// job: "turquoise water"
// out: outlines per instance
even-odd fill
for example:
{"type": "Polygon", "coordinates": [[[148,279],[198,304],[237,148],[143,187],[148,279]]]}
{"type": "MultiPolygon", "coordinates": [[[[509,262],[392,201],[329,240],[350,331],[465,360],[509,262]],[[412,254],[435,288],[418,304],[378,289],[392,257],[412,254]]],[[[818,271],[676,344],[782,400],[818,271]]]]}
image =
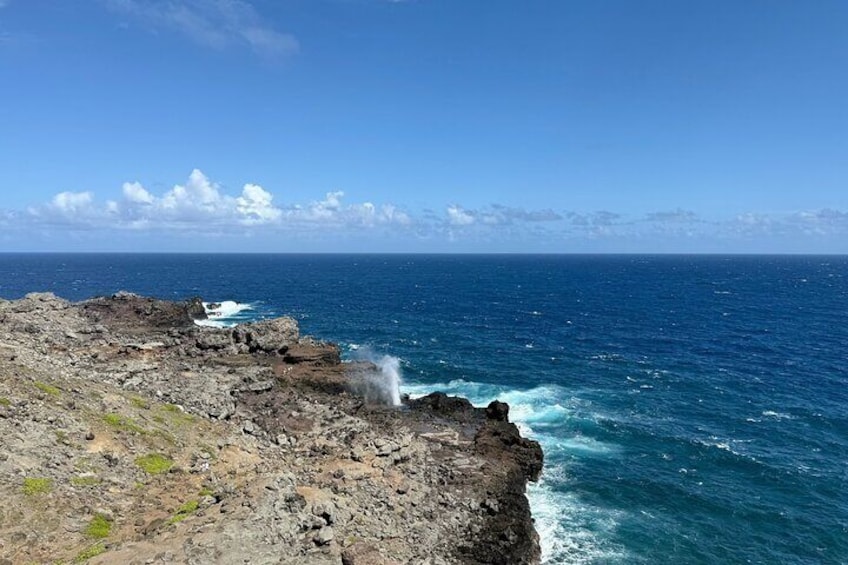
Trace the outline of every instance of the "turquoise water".
{"type": "Polygon", "coordinates": [[[75,300],[123,289],[170,299],[199,295],[210,301],[232,300],[242,304],[237,321],[289,313],[299,319],[303,332],[339,342],[348,356],[384,354],[400,357],[406,393],[421,394],[437,389],[464,396],[481,405],[497,397],[510,403],[512,418],[546,449],[544,479],[529,492],[547,563],[848,563],[848,257],[524,256],[90,255],[0,255],[0,297],[13,298],[33,290],[49,290],[75,300]]]}

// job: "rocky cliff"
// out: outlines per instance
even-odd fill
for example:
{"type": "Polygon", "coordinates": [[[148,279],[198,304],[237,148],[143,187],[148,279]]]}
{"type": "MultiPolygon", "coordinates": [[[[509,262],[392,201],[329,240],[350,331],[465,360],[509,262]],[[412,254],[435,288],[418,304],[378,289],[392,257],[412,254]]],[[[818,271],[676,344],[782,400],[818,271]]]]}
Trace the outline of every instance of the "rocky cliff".
{"type": "Polygon", "coordinates": [[[283,318],[223,329],[196,326],[194,320],[205,316],[199,301],[172,303],[123,293],[73,304],[49,294],[32,294],[18,301],[0,301],[0,559],[0,564],[80,562],[134,564],[172,563],[335,564],[528,564],[539,562],[538,542],[524,493],[527,480],[538,479],[543,457],[538,444],[521,437],[501,402],[480,410],[461,399],[435,394],[390,408],[367,392],[378,377],[375,366],[341,362],[336,346],[301,337],[295,320],[283,318]]]}

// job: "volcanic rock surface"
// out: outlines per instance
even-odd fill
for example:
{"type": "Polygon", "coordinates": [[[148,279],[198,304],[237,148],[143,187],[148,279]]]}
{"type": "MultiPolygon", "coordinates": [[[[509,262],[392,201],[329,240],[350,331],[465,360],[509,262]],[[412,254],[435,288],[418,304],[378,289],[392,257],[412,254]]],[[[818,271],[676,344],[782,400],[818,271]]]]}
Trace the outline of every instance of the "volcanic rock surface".
{"type": "Polygon", "coordinates": [[[499,402],[479,410],[463,399],[434,394],[393,408],[374,400],[378,369],[370,364],[341,362],[337,346],[301,337],[294,319],[282,318],[222,329],[196,326],[194,320],[206,317],[199,299],[174,303],[122,293],[73,304],[49,294],[31,294],[20,300],[0,303],[0,564],[72,562],[136,564],[179,563],[323,564],[344,565],[489,563],[511,565],[538,563],[539,548],[525,493],[526,481],[539,478],[543,456],[538,443],[523,438],[508,420],[508,406],[499,402]]]}

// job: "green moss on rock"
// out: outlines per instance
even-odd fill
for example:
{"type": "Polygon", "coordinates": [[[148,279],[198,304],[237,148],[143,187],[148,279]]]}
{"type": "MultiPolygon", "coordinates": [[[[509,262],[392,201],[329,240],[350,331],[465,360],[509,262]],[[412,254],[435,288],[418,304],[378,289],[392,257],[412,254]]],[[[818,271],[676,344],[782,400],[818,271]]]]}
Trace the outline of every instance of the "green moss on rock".
{"type": "Polygon", "coordinates": [[[126,431],[141,434],[147,433],[147,431],[133,420],[130,418],[119,414],[111,413],[103,415],[103,421],[112,428],[122,431],[126,431]]]}
{"type": "Polygon", "coordinates": [[[112,522],[103,515],[98,514],[94,516],[88,525],[85,530],[85,535],[91,538],[98,539],[102,539],[108,537],[111,532],[112,522]]]}
{"type": "Polygon", "coordinates": [[[28,477],[24,479],[23,486],[23,493],[28,496],[32,496],[49,493],[53,487],[53,483],[52,479],[46,478],[38,478],[28,477]]]}
{"type": "Polygon", "coordinates": [[[56,387],[40,381],[35,381],[34,385],[37,389],[46,394],[52,396],[61,396],[61,390],[56,387]]]}
{"type": "Polygon", "coordinates": [[[184,520],[198,509],[199,504],[198,500],[189,500],[178,508],[174,516],[169,520],[168,524],[175,524],[180,522],[184,520]]]}
{"type": "Polygon", "coordinates": [[[145,472],[152,475],[164,473],[168,471],[173,467],[174,463],[172,460],[158,453],[153,453],[139,457],[135,459],[135,464],[145,472]]]}
{"type": "Polygon", "coordinates": [[[81,551],[74,559],[74,563],[82,563],[105,552],[106,550],[105,546],[101,543],[97,543],[81,551]]]}

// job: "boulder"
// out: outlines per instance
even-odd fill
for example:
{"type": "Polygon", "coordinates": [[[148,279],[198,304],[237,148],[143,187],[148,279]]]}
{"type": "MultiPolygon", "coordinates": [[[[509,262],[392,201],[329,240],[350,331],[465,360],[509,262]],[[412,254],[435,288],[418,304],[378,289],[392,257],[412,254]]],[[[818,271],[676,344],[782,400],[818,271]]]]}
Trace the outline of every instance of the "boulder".
{"type": "Polygon", "coordinates": [[[341,559],[343,565],[393,565],[398,562],[389,559],[380,554],[375,545],[364,542],[357,542],[348,547],[342,552],[341,559]]]}
{"type": "Polygon", "coordinates": [[[233,338],[236,344],[246,344],[251,352],[257,352],[285,354],[292,345],[298,342],[299,332],[297,322],[291,317],[281,317],[275,319],[259,321],[238,326],[233,330],[233,338]]]}
{"type": "Polygon", "coordinates": [[[506,422],[508,422],[509,404],[495,400],[488,405],[486,409],[486,417],[491,420],[506,422]]]}
{"type": "Polygon", "coordinates": [[[132,293],[121,291],[109,297],[99,297],[80,303],[81,313],[94,323],[112,329],[118,329],[132,333],[143,333],[152,329],[165,330],[193,327],[195,319],[206,318],[205,311],[198,297],[182,302],[174,302],[139,296],[132,293]]]}
{"type": "Polygon", "coordinates": [[[232,346],[232,339],[229,332],[215,328],[202,328],[197,335],[196,342],[197,347],[202,350],[222,350],[232,346]]]}
{"type": "Polygon", "coordinates": [[[338,346],[334,344],[320,343],[312,344],[293,344],[289,347],[284,356],[284,362],[288,364],[306,364],[326,367],[335,366],[341,363],[340,352],[338,346]]]}
{"type": "Polygon", "coordinates": [[[421,410],[429,410],[440,415],[456,419],[461,421],[476,418],[477,416],[476,410],[468,399],[462,397],[450,396],[442,392],[435,392],[426,396],[409,401],[409,407],[421,410]]]}

